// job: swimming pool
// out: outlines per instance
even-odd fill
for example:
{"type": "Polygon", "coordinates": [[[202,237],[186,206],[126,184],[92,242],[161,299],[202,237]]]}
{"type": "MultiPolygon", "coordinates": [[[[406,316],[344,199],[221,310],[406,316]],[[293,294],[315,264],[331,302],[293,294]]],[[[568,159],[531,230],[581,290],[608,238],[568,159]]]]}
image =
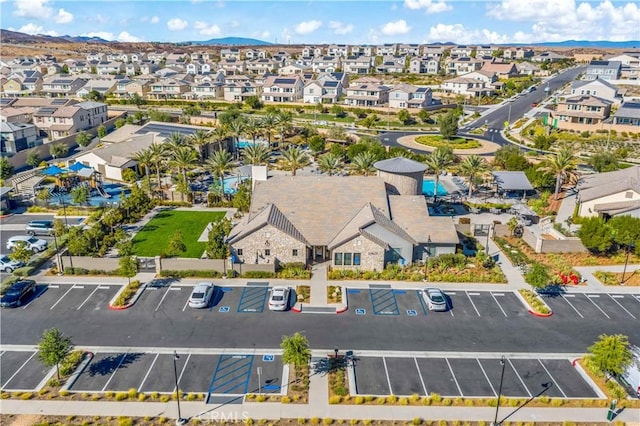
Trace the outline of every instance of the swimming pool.
{"type": "MultiPolygon", "coordinates": [[[[434,188],[435,180],[424,180],[422,186],[422,191],[423,195],[428,196],[434,196],[434,188]]],[[[444,196],[449,194],[441,182],[438,182],[437,192],[436,196],[444,196]]]]}
{"type": "MultiPolygon", "coordinates": [[[[237,144],[239,149],[242,149],[254,144],[254,142],[253,141],[245,140],[239,140],[237,144]]],[[[255,142],[256,145],[260,144],[265,145],[267,144],[267,141],[257,140],[255,142]]]]}
{"type": "MultiPolygon", "coordinates": [[[[89,199],[89,205],[94,206],[110,205],[119,204],[123,190],[126,195],[131,191],[122,185],[114,184],[102,184],[105,193],[109,195],[109,198],[104,197],[99,194],[97,190],[93,189],[91,192],[91,196],[89,199]]],[[[49,203],[53,205],[61,205],[61,200],[67,205],[73,205],[72,198],[70,193],[66,193],[58,197],[54,195],[50,199],[49,203]]]]}
{"type": "Polygon", "coordinates": [[[237,191],[237,185],[239,179],[241,183],[242,182],[248,178],[246,177],[228,177],[223,180],[224,193],[227,194],[235,194],[237,191]]]}

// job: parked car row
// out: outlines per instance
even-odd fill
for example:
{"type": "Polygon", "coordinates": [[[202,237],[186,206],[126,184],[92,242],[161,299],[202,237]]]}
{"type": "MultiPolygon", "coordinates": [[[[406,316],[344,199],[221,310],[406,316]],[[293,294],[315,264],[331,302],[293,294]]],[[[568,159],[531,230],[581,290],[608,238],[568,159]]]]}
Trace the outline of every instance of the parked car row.
{"type": "MultiPolygon", "coordinates": [[[[188,306],[192,308],[199,309],[208,308],[215,295],[216,290],[214,284],[210,282],[201,282],[194,287],[188,301],[188,306]]],[[[270,294],[268,302],[269,309],[273,311],[284,311],[289,308],[290,294],[290,288],[281,286],[277,286],[270,289],[270,294]]]]}

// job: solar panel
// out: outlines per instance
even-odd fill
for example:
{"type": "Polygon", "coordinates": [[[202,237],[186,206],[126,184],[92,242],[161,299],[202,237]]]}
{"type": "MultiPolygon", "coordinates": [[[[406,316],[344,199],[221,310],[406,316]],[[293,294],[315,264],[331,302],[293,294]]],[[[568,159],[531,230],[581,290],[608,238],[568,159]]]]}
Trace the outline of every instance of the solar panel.
{"type": "Polygon", "coordinates": [[[58,106],[62,105],[66,105],[68,101],[67,99],[55,99],[51,101],[51,105],[55,105],[58,106]]]}
{"type": "Polygon", "coordinates": [[[275,85],[276,84],[295,84],[295,79],[282,78],[278,78],[274,80],[275,85]]]}
{"type": "Polygon", "coordinates": [[[29,77],[24,79],[24,83],[33,83],[37,81],[37,78],[29,77]]]}
{"type": "Polygon", "coordinates": [[[56,79],[51,82],[51,84],[69,84],[71,82],[70,80],[62,79],[56,79]]]}
{"type": "Polygon", "coordinates": [[[55,113],[57,110],[57,108],[47,107],[42,107],[44,108],[40,108],[37,113],[40,114],[45,115],[49,115],[55,113]]]}
{"type": "Polygon", "coordinates": [[[5,98],[0,98],[0,105],[5,106],[7,106],[11,104],[14,100],[15,99],[5,98]]]}
{"type": "Polygon", "coordinates": [[[327,87],[337,87],[338,83],[337,81],[327,81],[323,84],[327,87]]]}

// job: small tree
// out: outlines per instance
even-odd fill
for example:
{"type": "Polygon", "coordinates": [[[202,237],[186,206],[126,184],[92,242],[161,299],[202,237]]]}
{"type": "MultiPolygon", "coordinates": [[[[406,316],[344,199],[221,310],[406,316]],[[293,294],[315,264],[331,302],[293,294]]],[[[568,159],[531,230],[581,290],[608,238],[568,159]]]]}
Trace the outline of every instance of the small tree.
{"type": "Polygon", "coordinates": [[[451,110],[441,118],[439,124],[440,132],[444,138],[449,139],[453,138],[457,134],[458,130],[458,118],[455,111],[451,110]]]}
{"type": "Polygon", "coordinates": [[[303,334],[296,332],[295,334],[287,336],[283,336],[280,346],[283,351],[282,356],[282,362],[293,365],[294,369],[294,375],[297,381],[299,369],[304,367],[308,364],[311,354],[308,339],[303,334]]]}
{"type": "Polygon", "coordinates": [[[590,366],[594,368],[599,372],[608,374],[615,377],[622,374],[632,362],[632,353],[629,347],[628,337],[620,334],[614,335],[601,334],[596,342],[588,348],[589,353],[587,357],[590,366]]]}
{"type": "Polygon", "coordinates": [[[612,234],[610,229],[601,217],[591,217],[583,220],[577,234],[583,244],[588,250],[598,252],[605,252],[610,250],[612,246],[613,240],[612,234]]]}
{"type": "Polygon", "coordinates": [[[86,132],[82,131],[76,135],[76,139],[75,140],[78,145],[83,148],[87,146],[91,143],[92,138],[90,134],[86,132]]]}
{"type": "Polygon", "coordinates": [[[97,135],[100,139],[106,136],[107,134],[107,130],[105,126],[104,125],[100,125],[97,129],[97,135]]]}
{"type": "Polygon", "coordinates": [[[525,281],[534,288],[543,288],[547,286],[551,283],[551,278],[545,266],[535,262],[525,275],[525,281]]]}
{"type": "Polygon", "coordinates": [[[326,144],[325,140],[322,136],[318,135],[315,135],[310,138],[309,143],[309,147],[311,150],[314,156],[317,155],[325,150],[326,144]]]}
{"type": "Polygon", "coordinates": [[[207,257],[211,259],[225,259],[228,255],[228,245],[225,241],[227,236],[231,230],[231,224],[230,219],[224,218],[211,224],[212,226],[208,234],[208,240],[206,246],[207,257]]]}
{"type": "Polygon", "coordinates": [[[65,157],[68,153],[68,148],[65,144],[59,143],[54,143],[50,145],[49,150],[50,154],[54,159],[61,158],[65,157]]]}
{"type": "Polygon", "coordinates": [[[137,261],[135,257],[131,255],[126,255],[121,257],[120,257],[118,262],[119,266],[119,274],[128,278],[128,283],[131,284],[131,278],[137,274],[138,270],[138,265],[137,261]]]}
{"type": "Polygon", "coordinates": [[[56,366],[57,379],[60,379],[59,364],[73,351],[74,347],[70,337],[65,336],[56,328],[52,328],[44,331],[41,339],[38,345],[38,357],[43,364],[47,367],[51,367],[56,366]]]}
{"type": "Polygon", "coordinates": [[[406,125],[410,124],[413,120],[413,119],[410,113],[407,109],[403,109],[398,112],[397,116],[400,121],[405,125],[406,125]]]}
{"type": "Polygon", "coordinates": [[[427,110],[423,109],[421,109],[418,113],[417,115],[420,120],[425,124],[427,124],[432,121],[431,120],[430,114],[427,110]]]}
{"type": "Polygon", "coordinates": [[[27,164],[35,168],[41,161],[41,159],[36,149],[31,149],[28,153],[26,161],[27,164]]]}
{"type": "Polygon", "coordinates": [[[4,157],[0,157],[0,180],[4,180],[9,178],[13,175],[14,171],[14,166],[9,162],[8,158],[4,157]]]}
{"type": "Polygon", "coordinates": [[[176,256],[180,253],[184,253],[187,249],[182,232],[178,230],[172,234],[168,242],[167,249],[167,255],[172,256],[176,256]]]}
{"type": "Polygon", "coordinates": [[[126,120],[122,118],[120,118],[115,121],[115,125],[116,129],[118,129],[122,127],[126,124],[126,120]]]}
{"type": "Polygon", "coordinates": [[[77,186],[71,190],[70,194],[72,203],[76,204],[81,205],[87,204],[90,197],[90,193],[89,189],[85,186],[77,186]]]}
{"type": "Polygon", "coordinates": [[[30,250],[25,242],[19,242],[15,247],[12,252],[9,256],[12,260],[24,263],[28,263],[31,258],[32,254],[34,253],[30,250]]]}

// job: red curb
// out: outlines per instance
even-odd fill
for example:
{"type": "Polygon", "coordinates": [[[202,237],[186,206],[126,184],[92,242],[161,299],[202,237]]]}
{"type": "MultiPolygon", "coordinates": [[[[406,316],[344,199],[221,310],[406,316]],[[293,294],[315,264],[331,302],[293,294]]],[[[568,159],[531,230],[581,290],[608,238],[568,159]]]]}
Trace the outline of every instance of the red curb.
{"type": "Polygon", "coordinates": [[[577,363],[581,358],[577,358],[572,361],[572,366],[575,367],[577,363]]]}
{"type": "Polygon", "coordinates": [[[301,313],[302,311],[302,309],[300,308],[298,308],[294,305],[291,309],[291,311],[297,313],[301,313]]]}
{"type": "Polygon", "coordinates": [[[114,306],[110,304],[108,304],[108,309],[113,310],[123,310],[127,309],[133,305],[134,304],[129,304],[121,306],[114,306]]]}
{"type": "Polygon", "coordinates": [[[348,306],[344,306],[344,307],[340,309],[336,309],[336,314],[341,314],[347,311],[348,310],[348,306]]]}
{"type": "Polygon", "coordinates": [[[532,315],[536,316],[537,317],[545,318],[549,317],[554,313],[552,312],[546,314],[535,312],[531,310],[528,310],[528,312],[532,315]]]}

